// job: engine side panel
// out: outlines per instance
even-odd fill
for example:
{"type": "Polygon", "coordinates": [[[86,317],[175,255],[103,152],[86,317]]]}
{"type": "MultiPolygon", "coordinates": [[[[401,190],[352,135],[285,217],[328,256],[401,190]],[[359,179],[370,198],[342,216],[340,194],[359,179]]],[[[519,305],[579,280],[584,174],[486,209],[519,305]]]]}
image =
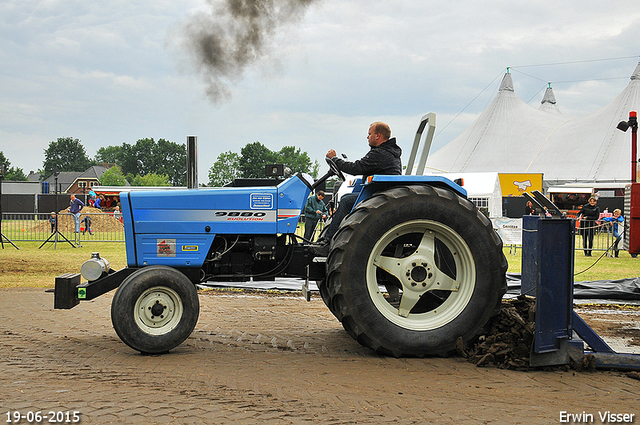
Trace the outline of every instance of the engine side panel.
{"type": "Polygon", "coordinates": [[[130,192],[130,197],[136,234],[159,234],[178,233],[182,234],[219,233],[256,233],[273,234],[276,230],[277,191],[276,187],[257,187],[255,188],[226,188],[161,191],[130,192]],[[237,231],[240,227],[245,231],[237,231]]]}
{"type": "Polygon", "coordinates": [[[121,192],[121,199],[125,232],[128,266],[137,267],[149,265],[166,265],[174,267],[201,267],[204,262],[216,235],[272,235],[295,232],[298,220],[310,191],[301,178],[295,176],[274,187],[205,188],[184,190],[147,190],[121,192]]]}
{"type": "Polygon", "coordinates": [[[138,256],[139,266],[156,265],[164,265],[178,268],[183,267],[199,267],[203,264],[215,235],[209,234],[205,235],[181,234],[168,234],[158,235],[138,234],[136,237],[136,245],[138,248],[138,256]]]}

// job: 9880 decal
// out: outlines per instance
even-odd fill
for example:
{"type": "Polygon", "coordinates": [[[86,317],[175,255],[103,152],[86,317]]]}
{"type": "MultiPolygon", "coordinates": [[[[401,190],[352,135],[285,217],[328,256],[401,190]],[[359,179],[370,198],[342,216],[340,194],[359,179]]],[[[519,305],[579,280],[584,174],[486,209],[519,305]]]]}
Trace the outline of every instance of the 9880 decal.
{"type": "Polygon", "coordinates": [[[81,420],[79,411],[49,411],[45,412],[39,411],[29,411],[25,412],[15,411],[7,411],[6,414],[7,418],[5,422],[8,423],[18,423],[22,422],[27,423],[79,423],[81,420]]]}
{"type": "Polygon", "coordinates": [[[241,210],[223,211],[219,210],[214,212],[215,216],[214,221],[275,221],[275,211],[255,211],[241,210]]]}

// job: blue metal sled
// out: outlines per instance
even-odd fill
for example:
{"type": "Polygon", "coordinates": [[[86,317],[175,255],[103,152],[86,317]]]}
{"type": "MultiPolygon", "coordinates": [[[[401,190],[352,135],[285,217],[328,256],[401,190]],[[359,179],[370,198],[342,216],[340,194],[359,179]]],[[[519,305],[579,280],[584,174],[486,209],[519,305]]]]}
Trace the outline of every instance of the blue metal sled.
{"type": "Polygon", "coordinates": [[[573,291],[575,220],[564,218],[543,218],[535,216],[524,216],[523,221],[522,279],[521,294],[536,296],[535,332],[530,361],[530,366],[546,366],[568,364],[571,359],[580,363],[585,355],[592,354],[596,361],[596,368],[605,369],[640,370],[640,355],[634,354],[616,353],[573,309],[573,291]]]}

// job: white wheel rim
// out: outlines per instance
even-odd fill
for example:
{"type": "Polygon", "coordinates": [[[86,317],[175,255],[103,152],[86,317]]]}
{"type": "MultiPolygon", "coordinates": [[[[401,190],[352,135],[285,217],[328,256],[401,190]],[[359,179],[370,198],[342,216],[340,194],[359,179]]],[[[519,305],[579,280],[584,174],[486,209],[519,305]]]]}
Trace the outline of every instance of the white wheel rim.
{"type": "Polygon", "coordinates": [[[134,315],[136,323],[145,333],[152,335],[163,335],[174,329],[178,324],[183,314],[183,304],[181,299],[173,289],[161,286],[148,289],[137,299],[134,309],[134,315]]]}
{"type": "Polygon", "coordinates": [[[474,292],[476,279],[476,268],[472,253],[467,244],[457,232],[442,223],[429,220],[413,220],[396,226],[385,233],[374,246],[367,262],[366,276],[368,292],[378,311],[391,322],[403,328],[418,331],[432,330],[443,326],[455,319],[467,306],[474,292]],[[382,255],[383,250],[398,237],[411,234],[422,234],[418,248],[411,255],[396,258],[382,255]],[[378,284],[376,272],[379,267],[385,270],[397,278],[402,286],[399,303],[392,304],[388,301],[389,296],[378,284]],[[455,278],[450,277],[436,266],[436,239],[452,254],[456,272],[455,278]],[[444,293],[448,293],[448,297],[438,306],[428,311],[410,312],[421,297],[434,290],[444,293]]]}

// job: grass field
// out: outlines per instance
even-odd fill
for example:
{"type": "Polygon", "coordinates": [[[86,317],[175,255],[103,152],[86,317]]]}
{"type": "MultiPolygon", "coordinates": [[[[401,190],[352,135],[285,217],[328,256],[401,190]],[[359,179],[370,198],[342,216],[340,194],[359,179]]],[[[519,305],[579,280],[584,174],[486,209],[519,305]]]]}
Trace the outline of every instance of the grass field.
{"type": "Polygon", "coordinates": [[[108,260],[112,268],[119,269],[126,266],[125,244],[115,242],[111,243],[107,242],[94,243],[83,241],[81,247],[75,248],[63,241],[54,246],[51,242],[39,248],[42,242],[30,242],[20,241],[16,243],[18,250],[5,242],[3,250],[0,250],[0,288],[25,287],[53,287],[56,276],[65,273],[79,273],[81,265],[90,258],[92,252],[99,252],[101,256],[108,260]]]}
{"type": "MultiPolygon", "coordinates": [[[[89,242],[83,240],[83,246],[75,249],[65,242],[59,242],[55,248],[53,243],[48,243],[40,249],[41,242],[23,242],[17,243],[19,251],[9,244],[4,243],[4,249],[0,249],[0,288],[27,287],[54,287],[55,276],[69,272],[78,273],[83,262],[90,258],[92,252],[99,252],[102,257],[107,259],[113,269],[119,269],[126,266],[125,243],[89,242]]],[[[584,257],[582,251],[576,251],[574,267],[576,273],[586,271],[575,276],[574,281],[618,279],[640,276],[640,258],[633,258],[625,251],[620,251],[620,258],[610,258],[606,256],[600,259],[601,252],[594,251],[593,257],[584,257]]],[[[521,248],[513,254],[505,247],[505,255],[509,264],[508,272],[519,273],[521,269],[521,248]]]]}
{"type": "MultiPolygon", "coordinates": [[[[632,258],[627,251],[619,251],[619,258],[610,258],[606,255],[601,258],[603,251],[593,251],[593,257],[585,257],[582,250],[576,250],[574,257],[574,281],[611,280],[640,276],[640,258],[632,258]]],[[[513,273],[520,273],[521,269],[521,258],[522,250],[518,249],[516,255],[512,255],[506,247],[504,250],[509,266],[508,272],[513,273]]]]}

